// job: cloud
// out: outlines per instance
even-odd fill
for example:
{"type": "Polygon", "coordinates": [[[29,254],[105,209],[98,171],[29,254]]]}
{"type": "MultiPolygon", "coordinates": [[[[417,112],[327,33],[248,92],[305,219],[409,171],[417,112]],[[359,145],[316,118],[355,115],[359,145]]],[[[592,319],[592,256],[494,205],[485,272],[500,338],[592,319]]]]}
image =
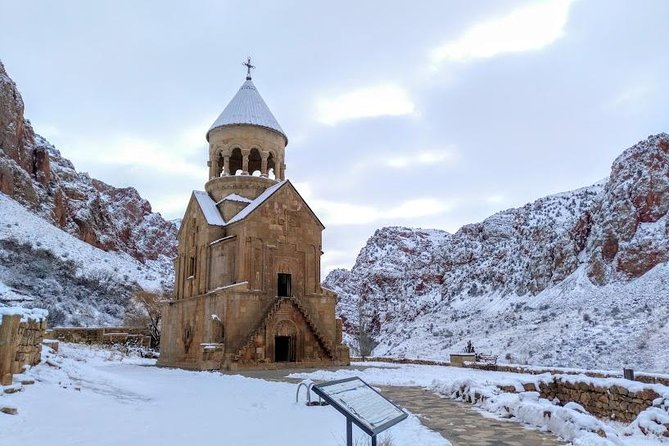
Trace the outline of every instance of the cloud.
{"type": "Polygon", "coordinates": [[[623,112],[632,113],[638,112],[643,110],[649,99],[651,99],[654,89],[651,82],[640,84],[632,85],[624,90],[608,104],[604,107],[607,109],[612,109],[623,112]]]}
{"type": "Polygon", "coordinates": [[[507,201],[504,195],[498,194],[492,194],[494,195],[489,195],[484,197],[483,200],[487,203],[493,205],[498,205],[503,203],[507,201]]]}
{"type": "Polygon", "coordinates": [[[198,152],[206,153],[207,145],[202,125],[182,128],[161,138],[151,138],[143,136],[123,134],[112,135],[103,139],[91,139],[87,136],[73,137],[63,144],[68,147],[68,154],[78,164],[88,165],[145,167],[157,172],[198,177],[205,175],[207,171],[206,167],[189,161],[189,157],[198,152]]]}
{"type": "Polygon", "coordinates": [[[372,205],[361,205],[343,202],[332,201],[315,197],[312,192],[308,182],[297,182],[293,184],[302,196],[323,222],[326,226],[335,225],[362,225],[387,220],[407,220],[444,213],[453,208],[453,203],[428,197],[409,200],[403,202],[393,207],[380,209],[372,205]]]}
{"type": "Polygon", "coordinates": [[[361,205],[317,199],[312,199],[310,203],[325,225],[363,225],[381,221],[408,220],[442,213],[447,211],[452,207],[443,201],[432,198],[419,198],[417,199],[409,200],[391,208],[383,209],[368,205],[361,205]]]}
{"type": "Polygon", "coordinates": [[[445,43],[432,50],[430,55],[434,68],[446,61],[464,62],[476,59],[489,58],[500,54],[538,50],[554,42],[564,35],[564,29],[573,0],[545,0],[517,9],[505,16],[492,19],[476,24],[467,30],[457,39],[445,43]]]}
{"type": "Polygon", "coordinates": [[[409,166],[424,165],[447,164],[454,162],[456,157],[453,151],[449,150],[425,150],[417,153],[398,155],[388,157],[385,161],[386,166],[393,168],[404,168],[409,166]]]}
{"type": "Polygon", "coordinates": [[[321,98],[316,102],[317,118],[320,122],[330,125],[335,125],[340,122],[354,119],[385,116],[398,116],[414,114],[415,106],[406,90],[399,85],[388,83],[379,85],[357,89],[331,98],[321,98]]]}
{"type": "Polygon", "coordinates": [[[168,195],[163,195],[151,201],[153,210],[159,212],[166,218],[179,218],[183,215],[190,198],[192,191],[190,190],[185,190],[185,191],[168,195]]]}

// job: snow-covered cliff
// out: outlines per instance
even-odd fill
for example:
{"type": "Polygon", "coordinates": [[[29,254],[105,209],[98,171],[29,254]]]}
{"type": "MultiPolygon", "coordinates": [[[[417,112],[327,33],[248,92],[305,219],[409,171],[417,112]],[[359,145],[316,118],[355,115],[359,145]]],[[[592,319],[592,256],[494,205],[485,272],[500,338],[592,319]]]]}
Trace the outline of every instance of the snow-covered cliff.
{"type": "Polygon", "coordinates": [[[149,203],[132,188],[116,188],[80,172],[52,145],[34,132],[29,121],[24,118],[24,105],[19,91],[0,62],[0,306],[7,304],[44,307],[50,310],[50,324],[100,325],[120,323],[131,293],[139,288],[158,289],[169,288],[173,280],[172,258],[176,255],[176,225],[153,212],[149,203]]]}
{"type": "Polygon", "coordinates": [[[481,349],[499,355],[507,361],[550,365],[618,368],[625,364],[658,371],[669,367],[669,356],[660,345],[669,341],[669,330],[665,323],[669,310],[669,231],[666,218],[669,207],[669,134],[653,135],[625,151],[613,164],[610,178],[592,186],[539,199],[520,208],[503,211],[479,223],[464,226],[453,235],[442,231],[392,227],[380,229],[368,240],[351,271],[333,270],[323,284],[339,293],[339,310],[349,334],[354,336],[359,314],[366,318],[378,343],[374,353],[444,358],[463,347],[470,338],[481,349]]]}

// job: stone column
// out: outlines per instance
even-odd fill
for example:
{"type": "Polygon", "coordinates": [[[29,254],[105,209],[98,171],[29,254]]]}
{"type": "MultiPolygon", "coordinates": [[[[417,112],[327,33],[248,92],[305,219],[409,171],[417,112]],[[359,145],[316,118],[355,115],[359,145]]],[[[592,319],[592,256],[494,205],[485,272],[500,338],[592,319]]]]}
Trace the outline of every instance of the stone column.
{"type": "Polygon", "coordinates": [[[262,159],[261,160],[261,177],[268,177],[267,167],[268,155],[268,154],[263,152],[261,155],[262,159]]]}
{"type": "Polygon", "coordinates": [[[248,169],[249,159],[249,151],[243,151],[242,153],[243,157],[242,166],[242,175],[249,175],[248,169]]]}
{"type": "Polygon", "coordinates": [[[215,178],[215,167],[213,167],[213,164],[211,160],[207,161],[207,163],[209,170],[209,179],[211,179],[215,178]]]}
{"type": "Polygon", "coordinates": [[[231,156],[227,155],[223,157],[225,158],[224,159],[223,176],[227,176],[230,175],[229,161],[230,157],[231,156]]]}
{"type": "Polygon", "coordinates": [[[286,166],[282,161],[280,169],[280,176],[276,176],[281,180],[284,180],[285,178],[285,172],[286,166]]]}
{"type": "Polygon", "coordinates": [[[15,359],[17,346],[19,341],[18,336],[21,315],[8,315],[6,314],[2,316],[0,328],[0,385],[12,385],[12,371],[15,359]]]}

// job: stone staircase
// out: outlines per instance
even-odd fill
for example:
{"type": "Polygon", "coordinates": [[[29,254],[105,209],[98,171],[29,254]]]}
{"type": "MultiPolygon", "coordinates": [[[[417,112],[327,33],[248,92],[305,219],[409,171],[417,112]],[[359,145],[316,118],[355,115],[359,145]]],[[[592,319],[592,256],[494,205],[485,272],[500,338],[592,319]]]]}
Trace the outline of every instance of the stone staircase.
{"type": "Polygon", "coordinates": [[[278,297],[270,304],[254,329],[250,333],[245,340],[237,350],[237,352],[233,357],[234,361],[239,361],[242,355],[244,350],[252,345],[256,337],[264,328],[278,310],[283,302],[290,302],[294,304],[302,314],[311,330],[314,334],[319,344],[331,359],[335,359],[335,354],[333,346],[325,339],[305,307],[304,307],[299,300],[292,296],[290,297],[278,297]]]}

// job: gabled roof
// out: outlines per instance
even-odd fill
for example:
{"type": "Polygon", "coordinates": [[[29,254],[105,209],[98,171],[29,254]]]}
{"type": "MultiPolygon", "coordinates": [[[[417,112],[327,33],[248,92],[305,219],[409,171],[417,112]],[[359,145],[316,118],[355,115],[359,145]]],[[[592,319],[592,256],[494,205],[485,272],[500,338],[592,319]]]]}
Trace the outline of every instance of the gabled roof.
{"type": "Polygon", "coordinates": [[[231,224],[239,221],[245,218],[259,206],[263,203],[275,192],[288,182],[288,180],[283,180],[268,188],[247,206],[243,209],[230,220],[227,224],[231,224]]]}
{"type": "Polygon", "coordinates": [[[225,226],[226,224],[217,207],[216,204],[206,192],[202,191],[192,191],[208,224],[218,226],[225,226]]]}
{"type": "MultiPolygon", "coordinates": [[[[227,226],[238,222],[246,218],[255,210],[268,200],[271,196],[285,185],[290,183],[289,180],[282,180],[268,188],[254,200],[250,200],[239,196],[242,202],[249,202],[249,204],[227,222],[225,222],[217,205],[224,201],[228,198],[235,194],[228,195],[218,203],[214,202],[206,192],[202,191],[192,191],[208,224],[218,226],[227,226]]],[[[321,226],[324,227],[322,223],[297,191],[290,185],[304,203],[307,209],[321,226]]]]}
{"type": "Polygon", "coordinates": [[[250,199],[239,195],[235,193],[233,193],[226,196],[216,203],[216,205],[220,205],[222,203],[226,201],[230,201],[246,203],[251,203],[253,200],[250,199]]]}
{"type": "Polygon", "coordinates": [[[277,132],[283,136],[287,144],[287,137],[276,119],[257,90],[251,79],[247,79],[210,128],[207,134],[207,140],[209,134],[213,129],[227,125],[244,124],[260,126],[277,132]]]}

